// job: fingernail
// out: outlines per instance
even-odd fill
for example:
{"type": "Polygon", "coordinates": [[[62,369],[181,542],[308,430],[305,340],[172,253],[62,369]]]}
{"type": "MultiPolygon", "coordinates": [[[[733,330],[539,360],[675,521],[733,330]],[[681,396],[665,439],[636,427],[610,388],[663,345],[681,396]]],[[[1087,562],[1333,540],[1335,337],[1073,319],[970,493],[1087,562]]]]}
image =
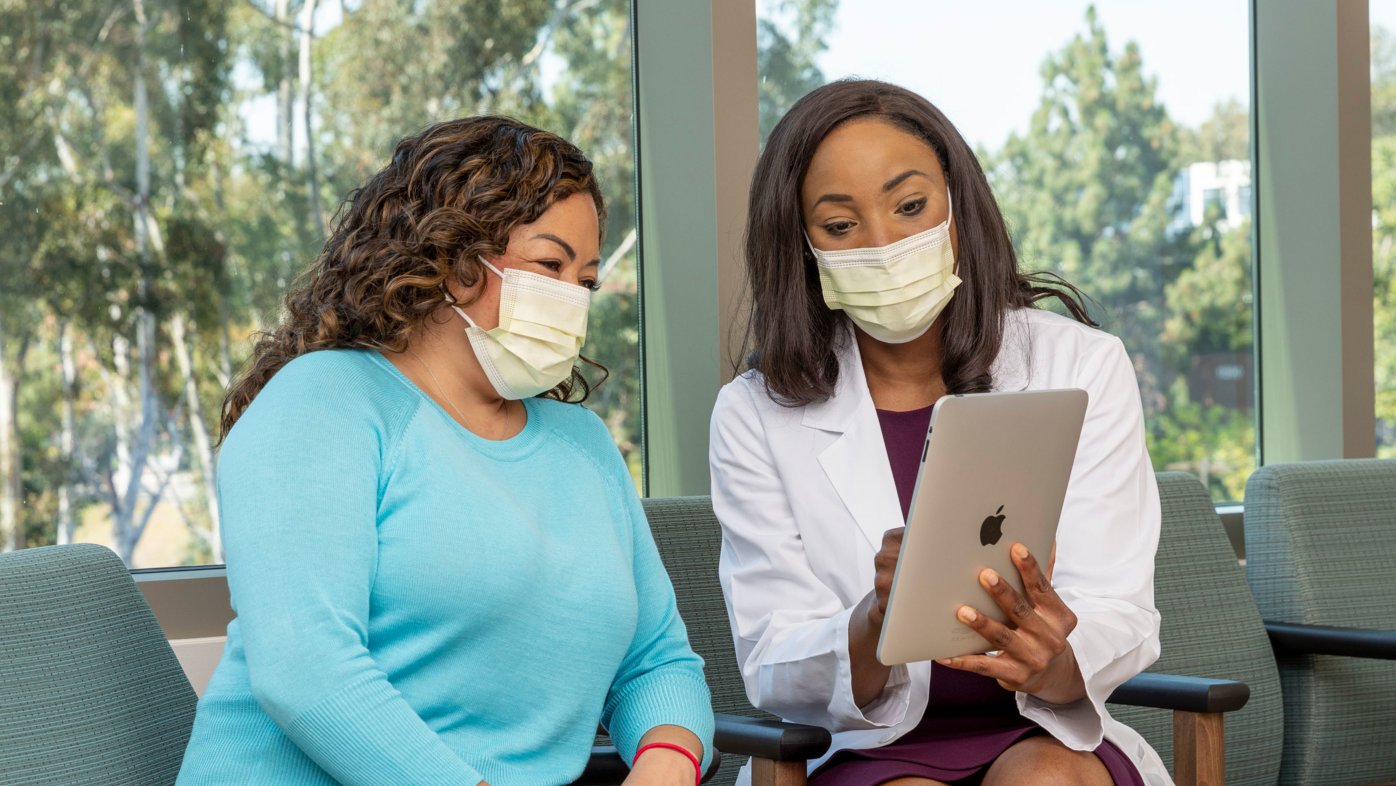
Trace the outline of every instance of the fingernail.
{"type": "Polygon", "coordinates": [[[978,619],[977,613],[971,608],[967,606],[962,606],[959,611],[959,616],[961,620],[967,623],[972,623],[978,619]]]}
{"type": "Polygon", "coordinates": [[[997,586],[1000,580],[999,575],[991,569],[987,569],[982,573],[985,583],[992,587],[997,586]]]}
{"type": "Polygon", "coordinates": [[[1013,548],[1013,554],[1020,560],[1028,558],[1028,550],[1021,544],[1016,544],[1013,548]]]}

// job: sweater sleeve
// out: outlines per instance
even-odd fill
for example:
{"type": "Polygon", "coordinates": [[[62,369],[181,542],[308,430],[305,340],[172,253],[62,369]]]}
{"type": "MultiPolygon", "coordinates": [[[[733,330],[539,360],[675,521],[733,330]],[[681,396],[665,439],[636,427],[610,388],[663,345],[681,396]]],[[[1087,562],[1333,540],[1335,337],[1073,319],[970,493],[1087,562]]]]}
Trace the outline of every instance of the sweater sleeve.
{"type": "Polygon", "coordinates": [[[712,758],[714,721],[710,695],[704,676],[702,659],[691,649],[684,624],[679,614],[672,585],[663,565],[638,496],[614,446],[610,444],[618,494],[623,497],[623,507],[632,535],[634,577],[637,603],[635,634],[613,681],[604,706],[602,722],[626,762],[632,761],[643,735],[658,725],[673,725],[687,729],[697,736],[703,747],[702,766],[705,772],[712,758]]]}
{"type": "Polygon", "coordinates": [[[391,451],[410,408],[396,414],[372,393],[372,381],[353,378],[364,371],[330,353],[316,352],[288,364],[264,388],[231,433],[220,455],[218,482],[229,586],[243,641],[253,695],[267,714],[308,757],[342,784],[478,784],[484,778],[450,749],[394,688],[366,645],[371,590],[377,563],[377,512],[380,485],[390,470],[391,451]]]}

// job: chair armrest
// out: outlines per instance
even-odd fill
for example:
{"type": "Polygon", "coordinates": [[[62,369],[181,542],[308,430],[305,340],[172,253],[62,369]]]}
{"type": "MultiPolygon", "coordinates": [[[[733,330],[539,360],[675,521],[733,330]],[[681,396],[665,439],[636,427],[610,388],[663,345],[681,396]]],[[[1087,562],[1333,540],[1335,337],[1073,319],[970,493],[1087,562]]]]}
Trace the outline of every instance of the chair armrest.
{"type": "MultiPolygon", "coordinates": [[[[573,786],[614,786],[623,782],[630,773],[630,768],[613,745],[594,745],[587,763],[582,774],[573,782],[573,786]]],[[[702,780],[706,783],[718,772],[721,762],[721,756],[713,755],[709,767],[702,780]]]]}
{"type": "Polygon", "coordinates": [[[1198,713],[1223,713],[1238,710],[1246,704],[1250,695],[1250,688],[1244,682],[1177,675],[1144,672],[1137,675],[1118,687],[1107,701],[1132,706],[1198,713]]]}
{"type": "Polygon", "coordinates": [[[714,744],[718,751],[785,762],[815,759],[826,753],[831,743],[831,733],[825,728],[716,712],[714,744]]]}
{"type": "Polygon", "coordinates": [[[1265,626],[1273,647],[1276,651],[1293,654],[1346,656],[1373,659],[1396,660],[1396,631],[1376,630],[1275,622],[1266,621],[1265,626]]]}

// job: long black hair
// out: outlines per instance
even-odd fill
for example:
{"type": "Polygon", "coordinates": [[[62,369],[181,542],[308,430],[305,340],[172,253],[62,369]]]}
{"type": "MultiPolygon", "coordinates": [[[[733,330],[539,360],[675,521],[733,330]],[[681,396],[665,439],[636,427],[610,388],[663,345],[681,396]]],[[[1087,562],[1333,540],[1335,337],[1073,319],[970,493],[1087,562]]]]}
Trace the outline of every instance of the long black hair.
{"type": "Polygon", "coordinates": [[[768,393],[785,405],[798,406],[824,400],[833,395],[838,375],[837,349],[847,335],[845,314],[828,309],[822,297],[816,264],[804,241],[800,194],[808,166],[820,144],[833,129],[856,118],[879,118],[923,140],[936,153],[952,192],[958,238],[957,273],[963,282],[936,323],[942,335],[942,379],[950,393],[983,392],[993,387],[991,367],[1001,348],[1007,311],[1056,297],[1076,320],[1094,326],[1078,289],[1054,275],[1021,273],[1007,227],[979,161],[952,123],[931,102],[904,88],[874,80],[844,80],[819,87],[799,100],[773,129],[754,171],[745,239],[746,277],[752,305],[747,327],[747,364],[762,373],[768,393]]]}

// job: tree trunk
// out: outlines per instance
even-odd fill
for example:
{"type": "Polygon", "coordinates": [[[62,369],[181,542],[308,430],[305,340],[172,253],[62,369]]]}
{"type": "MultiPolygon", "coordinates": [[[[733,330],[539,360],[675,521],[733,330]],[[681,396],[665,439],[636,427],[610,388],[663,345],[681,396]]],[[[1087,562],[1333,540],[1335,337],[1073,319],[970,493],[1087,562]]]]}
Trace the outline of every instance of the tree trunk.
{"type": "Polygon", "coordinates": [[[275,0],[274,9],[274,17],[277,22],[275,32],[279,42],[279,60],[280,76],[277,87],[277,148],[281,162],[288,167],[293,164],[293,151],[292,132],[294,104],[294,88],[290,66],[291,60],[291,41],[294,31],[291,26],[290,0],[275,0]]]}
{"type": "MultiPolygon", "coordinates": [[[[147,22],[143,0],[133,0],[136,23],[136,58],[134,80],[134,96],[136,193],[134,199],[135,240],[141,270],[137,280],[136,317],[136,341],[138,385],[140,404],[139,424],[129,457],[129,474],[124,480],[125,489],[114,489],[114,523],[117,552],[130,565],[137,544],[159,499],[159,494],[152,494],[143,515],[137,520],[136,512],[140,499],[146,467],[155,447],[157,418],[159,413],[155,383],[156,338],[155,319],[148,309],[149,287],[148,278],[152,263],[152,245],[161,244],[150,207],[149,108],[145,68],[145,38],[147,22]]],[[[118,423],[118,431],[124,431],[122,424],[118,423]]]]}
{"type": "Polygon", "coordinates": [[[299,62],[299,77],[304,118],[304,130],[306,139],[305,156],[305,168],[308,205],[317,244],[323,243],[326,237],[325,224],[319,191],[312,120],[312,99],[314,91],[312,67],[313,27],[318,0],[305,0],[303,20],[301,24],[299,62]]]}
{"type": "Polygon", "coordinates": [[[22,466],[18,425],[18,397],[27,339],[20,341],[20,345],[13,358],[8,357],[4,343],[7,326],[0,326],[0,551],[15,550],[24,547],[23,526],[19,515],[22,497],[22,466]]]}
{"type": "Polygon", "coordinates": [[[66,320],[59,320],[57,340],[60,363],[61,384],[63,398],[59,444],[61,464],[64,468],[65,476],[58,489],[58,511],[55,542],[61,545],[72,543],[76,527],[76,516],[73,497],[75,448],[75,404],[77,393],[77,376],[71,324],[66,320]]]}
{"type": "Polygon", "coordinates": [[[171,338],[177,362],[184,380],[184,391],[189,424],[200,468],[202,487],[210,529],[201,535],[206,538],[211,548],[213,561],[222,563],[221,541],[219,530],[219,514],[216,487],[216,466],[208,429],[198,392],[190,343],[187,337],[185,320],[183,314],[177,314],[171,322],[171,338]]]}

